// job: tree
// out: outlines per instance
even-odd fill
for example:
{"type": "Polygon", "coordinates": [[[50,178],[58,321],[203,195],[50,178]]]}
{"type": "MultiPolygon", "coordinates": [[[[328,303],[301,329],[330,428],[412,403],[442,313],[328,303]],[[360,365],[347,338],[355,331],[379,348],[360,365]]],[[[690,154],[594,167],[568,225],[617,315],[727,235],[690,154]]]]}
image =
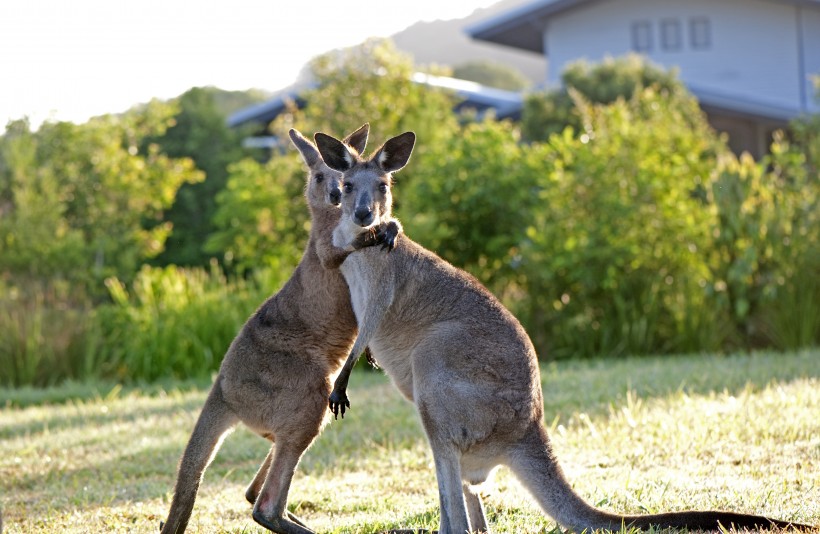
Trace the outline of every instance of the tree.
{"type": "Polygon", "coordinates": [[[171,230],[164,250],[154,261],[161,265],[173,264],[189,266],[206,266],[212,255],[202,248],[207,238],[214,230],[213,218],[216,210],[216,196],[226,185],[229,165],[249,155],[241,146],[242,138],[248,133],[243,129],[232,129],[227,126],[226,120],[229,113],[239,108],[258,102],[264,96],[257,92],[230,92],[211,87],[189,89],[175,100],[180,110],[174,115],[172,125],[158,137],[146,139],[145,144],[156,143],[167,156],[174,158],[190,158],[205,177],[202,181],[183,184],[178,191],[172,206],[165,214],[162,223],[170,223],[171,230]]]}
{"type": "Polygon", "coordinates": [[[619,99],[609,105],[588,103],[578,92],[573,94],[583,127],[578,133],[568,128],[545,143],[532,144],[527,159],[538,172],[539,209],[533,210],[526,241],[522,245],[522,269],[525,273],[524,300],[529,309],[518,308],[540,348],[549,347],[553,356],[644,354],[652,352],[715,349],[721,345],[721,310],[711,307],[705,287],[711,283],[708,259],[711,231],[711,214],[704,206],[702,191],[710,185],[718,151],[725,149],[709,127],[693,96],[671,95],[652,87],[634,93],[629,100],[619,99]]]}
{"type": "Polygon", "coordinates": [[[430,146],[418,160],[412,175],[405,181],[400,179],[395,192],[402,203],[401,213],[406,231],[449,261],[475,275],[499,295],[507,291],[516,275],[521,246],[534,208],[540,203],[534,192],[538,173],[526,165],[526,148],[518,142],[518,134],[513,124],[507,121],[499,122],[489,119],[479,122],[465,124],[460,130],[430,146]]]}
{"type": "Polygon", "coordinates": [[[181,184],[202,179],[190,160],[169,158],[154,144],[142,145],[142,139],[163,133],[173,115],[174,107],[155,101],[118,116],[108,115],[95,118],[81,125],[64,122],[43,124],[37,132],[32,132],[24,121],[10,124],[0,142],[3,207],[1,265],[3,271],[37,277],[57,277],[87,283],[99,288],[98,282],[108,276],[130,277],[143,261],[161,252],[168,232],[168,225],[158,224],[181,184]]]}
{"type": "Polygon", "coordinates": [[[667,71],[653,65],[639,55],[629,55],[615,59],[608,58],[601,62],[593,64],[582,60],[569,65],[562,74],[562,89],[537,93],[526,96],[522,113],[522,136],[529,141],[544,141],[551,135],[563,131],[566,126],[572,126],[577,132],[581,131],[580,117],[569,92],[572,88],[591,103],[610,104],[619,98],[628,99],[643,88],[653,87],[664,94],[677,95],[686,92],[685,86],[680,82],[674,70],[667,71]]]}

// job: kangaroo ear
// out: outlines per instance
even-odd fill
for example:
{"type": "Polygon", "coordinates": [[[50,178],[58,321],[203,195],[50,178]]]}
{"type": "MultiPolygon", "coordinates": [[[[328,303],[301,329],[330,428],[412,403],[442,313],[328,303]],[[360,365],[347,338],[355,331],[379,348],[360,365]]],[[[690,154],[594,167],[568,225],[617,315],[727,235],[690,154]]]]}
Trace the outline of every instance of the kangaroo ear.
{"type": "Polygon", "coordinates": [[[342,142],[355,149],[359,155],[363,154],[367,143],[369,131],[369,123],[366,123],[358,129],[350,134],[342,140],[342,142]]]}
{"type": "Polygon", "coordinates": [[[406,132],[388,140],[377,152],[373,158],[378,164],[383,171],[388,172],[398,171],[406,165],[409,160],[415,141],[415,134],[412,132],[406,132]]]}
{"type": "Polygon", "coordinates": [[[320,132],[315,134],[314,138],[320,154],[326,164],[332,169],[343,172],[351,168],[356,160],[346,145],[340,141],[326,134],[320,132]]]}
{"type": "Polygon", "coordinates": [[[294,145],[299,151],[301,154],[303,159],[308,166],[311,167],[319,161],[321,157],[319,152],[314,144],[306,138],[296,129],[289,129],[289,135],[294,145]]]}

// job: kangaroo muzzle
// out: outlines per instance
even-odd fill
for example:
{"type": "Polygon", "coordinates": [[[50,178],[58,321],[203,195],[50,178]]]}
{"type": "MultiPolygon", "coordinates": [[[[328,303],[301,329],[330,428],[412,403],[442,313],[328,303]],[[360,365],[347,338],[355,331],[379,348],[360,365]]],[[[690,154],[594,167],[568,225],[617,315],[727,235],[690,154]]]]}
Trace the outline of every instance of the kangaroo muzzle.
{"type": "Polygon", "coordinates": [[[372,203],[370,195],[366,192],[363,192],[358,198],[353,213],[353,220],[355,224],[364,227],[370,226],[374,221],[374,213],[372,207],[372,203]]]}
{"type": "Polygon", "coordinates": [[[373,223],[374,219],[374,215],[372,211],[369,206],[362,206],[355,209],[353,218],[354,222],[360,226],[365,227],[369,226],[373,223]]]}
{"type": "Polygon", "coordinates": [[[329,193],[329,200],[332,205],[337,206],[341,204],[341,190],[337,187],[333,187],[329,193]]]}

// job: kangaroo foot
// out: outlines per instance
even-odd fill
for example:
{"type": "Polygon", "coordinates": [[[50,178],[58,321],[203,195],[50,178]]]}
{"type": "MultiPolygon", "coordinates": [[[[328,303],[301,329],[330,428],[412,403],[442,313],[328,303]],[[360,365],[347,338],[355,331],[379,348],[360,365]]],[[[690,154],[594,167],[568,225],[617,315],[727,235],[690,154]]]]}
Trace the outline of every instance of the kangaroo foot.
{"type": "Polygon", "coordinates": [[[287,512],[287,516],[289,520],[303,527],[308,528],[306,524],[299,518],[295,515],[290,512],[287,512]]]}
{"type": "Polygon", "coordinates": [[[301,524],[294,521],[295,516],[288,513],[289,520],[282,517],[273,517],[269,518],[262,515],[260,511],[254,509],[252,516],[257,523],[271,531],[280,534],[315,534],[315,532],[301,524]]]}

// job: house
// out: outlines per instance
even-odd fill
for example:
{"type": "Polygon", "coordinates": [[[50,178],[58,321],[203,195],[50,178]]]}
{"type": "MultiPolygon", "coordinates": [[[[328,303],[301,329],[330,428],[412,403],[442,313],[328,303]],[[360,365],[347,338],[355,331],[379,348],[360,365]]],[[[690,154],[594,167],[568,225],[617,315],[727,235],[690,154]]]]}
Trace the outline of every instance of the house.
{"type": "Polygon", "coordinates": [[[656,64],[679,69],[681,79],[699,100],[713,127],[728,134],[730,146],[737,152],[747,150],[757,156],[765,152],[773,131],[801,114],[820,112],[812,77],[820,74],[820,0],[535,0],[469,27],[466,32],[474,39],[538,53],[548,59],[545,87],[558,87],[560,75],[568,63],[580,59],[595,61],[632,52],[643,54],[656,64]]]}
{"type": "MultiPolygon", "coordinates": [[[[521,93],[483,86],[475,82],[417,72],[412,75],[413,82],[449,91],[457,97],[454,108],[456,112],[471,110],[479,117],[490,111],[499,119],[516,118],[520,113],[523,101],[521,93]]],[[[270,150],[281,149],[280,141],[277,137],[270,135],[268,127],[273,120],[287,109],[289,105],[294,105],[298,108],[304,107],[307,102],[302,95],[309,89],[315,88],[314,84],[309,84],[300,89],[289,89],[265,102],[241,109],[227,118],[227,125],[232,128],[250,124],[256,133],[243,141],[243,145],[250,148],[261,148],[270,150]]]]}

